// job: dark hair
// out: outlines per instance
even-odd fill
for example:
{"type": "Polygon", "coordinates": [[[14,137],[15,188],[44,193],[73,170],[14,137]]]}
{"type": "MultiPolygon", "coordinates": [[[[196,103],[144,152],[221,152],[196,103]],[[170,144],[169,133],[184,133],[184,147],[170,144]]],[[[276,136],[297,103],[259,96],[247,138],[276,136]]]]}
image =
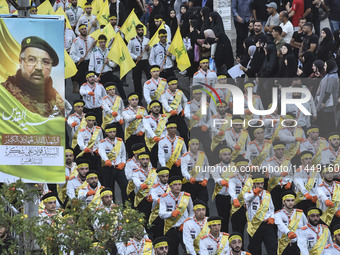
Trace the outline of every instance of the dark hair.
{"type": "Polygon", "coordinates": [[[288,19],[289,19],[289,13],[287,11],[283,11],[281,12],[284,17],[288,19]]]}
{"type": "Polygon", "coordinates": [[[144,27],[143,26],[142,24],[141,24],[137,24],[136,26],[136,30],[144,27]]]}
{"type": "Polygon", "coordinates": [[[309,22],[307,22],[307,24],[306,22],[304,26],[307,26],[312,30],[314,26],[313,23],[309,22]]]}
{"type": "Polygon", "coordinates": [[[304,17],[301,17],[299,20],[299,22],[302,20],[308,20],[304,17]]]}
{"type": "Polygon", "coordinates": [[[282,29],[283,28],[279,26],[275,26],[274,28],[273,26],[273,30],[277,32],[281,35],[283,31],[282,29]]]}
{"type": "Polygon", "coordinates": [[[257,23],[261,23],[262,26],[262,21],[260,20],[256,20],[255,19],[254,24],[257,23]]]}

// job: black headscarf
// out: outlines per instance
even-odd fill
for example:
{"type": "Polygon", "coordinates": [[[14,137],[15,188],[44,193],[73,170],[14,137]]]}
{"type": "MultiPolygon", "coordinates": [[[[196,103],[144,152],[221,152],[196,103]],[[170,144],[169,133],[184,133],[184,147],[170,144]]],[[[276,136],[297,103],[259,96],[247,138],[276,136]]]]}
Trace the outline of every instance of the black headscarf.
{"type": "Polygon", "coordinates": [[[222,19],[220,15],[217,12],[213,11],[215,12],[211,12],[209,16],[210,17],[212,18],[211,27],[215,34],[225,33],[225,32],[222,19]]]}
{"type": "Polygon", "coordinates": [[[318,72],[320,73],[321,77],[324,77],[326,73],[325,74],[324,65],[324,61],[320,60],[315,60],[313,64],[314,64],[318,72]]]}
{"type": "Polygon", "coordinates": [[[166,19],[166,15],[165,11],[161,2],[159,0],[159,4],[156,6],[154,6],[150,14],[148,21],[150,29],[150,38],[152,37],[157,30],[157,28],[154,21],[156,15],[158,14],[162,16],[164,20],[166,19]]]}
{"type": "Polygon", "coordinates": [[[209,29],[211,25],[209,18],[209,15],[211,12],[210,8],[206,7],[203,7],[201,10],[202,15],[201,20],[203,17],[203,20],[200,31],[200,33],[204,38],[204,30],[209,29]]]}
{"type": "Polygon", "coordinates": [[[327,66],[326,70],[326,74],[333,73],[331,72],[337,71],[338,68],[336,62],[332,60],[327,60],[326,62],[327,66]]]}
{"type": "Polygon", "coordinates": [[[274,77],[275,73],[276,75],[277,65],[277,53],[276,48],[273,44],[269,43],[271,44],[267,44],[266,49],[267,54],[266,55],[264,63],[261,70],[261,77],[269,78],[270,77],[274,77]]]}
{"type": "Polygon", "coordinates": [[[326,60],[330,59],[331,53],[333,49],[333,36],[330,29],[328,28],[323,28],[322,31],[326,32],[326,36],[320,43],[317,55],[317,59],[323,60],[324,61],[328,61],[326,60]]]}
{"type": "Polygon", "coordinates": [[[185,36],[189,34],[190,32],[190,28],[189,17],[191,16],[192,12],[191,10],[187,10],[185,14],[183,16],[182,14],[181,21],[182,25],[181,26],[181,30],[180,28],[182,36],[185,36]]]}
{"type": "Polygon", "coordinates": [[[170,16],[171,11],[175,11],[175,15],[176,13],[177,12],[173,9],[170,9],[168,13],[166,24],[170,27],[171,33],[172,38],[173,38],[176,32],[178,26],[178,22],[176,16],[176,15],[174,16],[176,17],[172,18],[170,16]]]}
{"type": "Polygon", "coordinates": [[[305,77],[309,77],[313,71],[312,68],[312,66],[315,60],[314,54],[310,51],[307,51],[303,53],[304,60],[303,65],[303,74],[300,76],[305,77]]]}
{"type": "Polygon", "coordinates": [[[227,69],[229,69],[234,66],[234,62],[232,46],[230,41],[226,34],[224,33],[219,33],[217,36],[218,39],[217,44],[215,55],[215,64],[216,62],[217,69],[219,69],[224,65],[226,65],[227,69]]]}

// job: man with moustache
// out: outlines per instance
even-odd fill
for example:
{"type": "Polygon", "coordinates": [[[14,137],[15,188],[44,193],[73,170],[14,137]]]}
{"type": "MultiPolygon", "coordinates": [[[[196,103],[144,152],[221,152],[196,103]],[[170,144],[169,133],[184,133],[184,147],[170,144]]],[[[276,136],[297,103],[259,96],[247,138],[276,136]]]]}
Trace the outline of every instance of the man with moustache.
{"type": "Polygon", "coordinates": [[[66,191],[67,196],[68,194],[69,199],[72,199],[76,197],[77,195],[75,194],[79,191],[77,191],[82,184],[83,184],[86,179],[86,174],[89,170],[89,164],[87,160],[82,159],[78,159],[76,163],[77,163],[77,172],[78,172],[77,176],[73,177],[71,177],[67,184],[66,191]]]}
{"type": "Polygon", "coordinates": [[[240,233],[234,232],[235,233],[231,233],[228,240],[229,241],[230,255],[251,255],[250,253],[243,251],[242,252],[243,241],[240,233]]]}
{"type": "Polygon", "coordinates": [[[87,185],[83,185],[81,186],[85,186],[80,189],[78,197],[79,201],[80,200],[86,201],[85,202],[88,207],[91,204],[96,208],[100,204],[101,200],[99,199],[95,200],[94,198],[100,197],[100,195],[99,195],[101,191],[104,187],[100,184],[99,180],[98,175],[95,171],[89,171],[86,175],[86,179],[87,185]],[[90,203],[93,201],[94,203],[90,203]]]}
{"type": "Polygon", "coordinates": [[[60,115],[64,116],[64,101],[62,98],[53,86],[53,82],[51,76],[52,67],[58,66],[59,62],[59,57],[53,48],[44,40],[35,36],[30,36],[23,39],[21,43],[21,51],[19,57],[19,61],[20,67],[15,75],[8,77],[6,81],[1,84],[12,96],[28,110],[45,117],[60,115]]]}
{"type": "Polygon", "coordinates": [[[84,12],[82,8],[77,5],[77,0],[71,0],[70,2],[71,4],[65,12],[68,19],[72,28],[73,28],[76,26],[77,22],[84,12]]]}
{"type": "Polygon", "coordinates": [[[326,246],[324,250],[324,255],[339,255],[340,253],[340,225],[336,225],[334,228],[333,234],[334,238],[334,242],[333,243],[326,246]]]}
{"type": "Polygon", "coordinates": [[[169,245],[168,247],[169,239],[167,237],[163,236],[156,238],[153,242],[153,249],[154,255],[166,255],[170,253],[168,253],[169,245]]]}

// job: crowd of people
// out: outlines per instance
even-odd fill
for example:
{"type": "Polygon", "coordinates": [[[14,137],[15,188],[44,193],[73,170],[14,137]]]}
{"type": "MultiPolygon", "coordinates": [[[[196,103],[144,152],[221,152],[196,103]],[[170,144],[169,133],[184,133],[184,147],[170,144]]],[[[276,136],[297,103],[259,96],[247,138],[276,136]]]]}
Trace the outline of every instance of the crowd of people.
{"type": "Polygon", "coordinates": [[[97,41],[89,35],[101,28],[92,11],[91,1],[85,4],[84,10],[77,5],[77,0],[66,1],[58,0],[53,5],[55,10],[61,6],[65,11],[73,30],[65,28],[65,49],[77,66],[78,72],[72,79],[74,93],[80,96],[66,110],[65,183],[41,187],[41,217],[43,222],[49,224],[48,218],[56,214],[59,208],[67,207],[72,199],[82,200],[95,214],[99,207],[111,211],[118,197],[124,203],[128,201],[144,215],[146,236],[132,237],[129,243],[116,243],[118,254],[201,254],[245,254],[262,255],[264,244],[267,254],[326,254],[340,254],[340,147],[340,125],[338,119],[340,44],[340,2],[336,0],[303,0],[283,1],[231,0],[231,7],[236,33],[235,48],[226,34],[222,18],[214,9],[212,0],[168,1],[122,1],[110,0],[110,22],[116,33],[120,33],[120,27],[133,9],[147,28],[147,36],[141,23],[135,27],[137,36],[125,42],[136,65],[131,71],[134,91],[127,95],[126,86],[131,86],[125,77],[121,79],[113,73],[119,66],[107,57],[113,40],[101,34],[97,41]],[[175,56],[168,51],[178,25],[192,66],[178,73],[175,56]],[[243,93],[245,111],[243,115],[232,114],[237,103],[233,93],[227,86],[238,86],[243,93]],[[329,13],[329,27],[320,28],[320,8],[329,13]],[[274,105],[273,88],[278,90],[279,101],[289,99],[283,115],[281,105],[274,105]],[[236,64],[245,74],[233,80],[227,71],[236,64]],[[159,42],[149,48],[149,39],[158,32],[159,42]],[[292,102],[306,98],[307,92],[311,94],[311,98],[297,105],[292,102]],[[253,114],[254,110],[272,110],[270,114],[253,114]],[[218,215],[212,215],[213,208],[208,208],[214,202],[218,215]],[[59,192],[63,185],[66,193],[59,192]]]}

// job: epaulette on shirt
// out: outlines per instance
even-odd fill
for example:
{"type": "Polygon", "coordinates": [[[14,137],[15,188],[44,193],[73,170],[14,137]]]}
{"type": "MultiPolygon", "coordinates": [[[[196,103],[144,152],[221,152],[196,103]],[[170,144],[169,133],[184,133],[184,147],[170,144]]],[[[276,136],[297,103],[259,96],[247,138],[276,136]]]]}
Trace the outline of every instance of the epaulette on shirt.
{"type": "Polygon", "coordinates": [[[217,115],[213,115],[212,118],[217,118],[218,116],[217,115]]]}
{"type": "Polygon", "coordinates": [[[127,160],[126,162],[127,164],[130,160],[131,162],[131,158],[127,160]]]}
{"type": "Polygon", "coordinates": [[[140,105],[140,109],[144,109],[145,111],[145,108],[141,106],[140,105]]]}
{"type": "Polygon", "coordinates": [[[191,194],[186,192],[184,192],[184,195],[191,196],[191,194]]]}
{"type": "Polygon", "coordinates": [[[169,193],[164,193],[160,196],[162,197],[166,197],[168,194],[169,193]]]}
{"type": "Polygon", "coordinates": [[[223,235],[229,236],[229,234],[224,232],[223,231],[223,235]]]}
{"type": "Polygon", "coordinates": [[[97,126],[96,127],[97,129],[101,129],[101,127],[97,126]]]}
{"type": "Polygon", "coordinates": [[[163,117],[167,117],[167,115],[165,114],[160,115],[163,117]]]}
{"type": "Polygon", "coordinates": [[[162,78],[161,79],[161,80],[166,81],[166,79],[162,78]]]}
{"type": "Polygon", "coordinates": [[[187,151],[186,153],[184,153],[182,157],[186,156],[188,153],[187,151]]]}
{"type": "Polygon", "coordinates": [[[328,226],[323,224],[320,225],[324,228],[328,228],[328,226]]]}
{"type": "Polygon", "coordinates": [[[151,187],[155,188],[159,186],[161,184],[157,183],[155,184],[151,187]]]}
{"type": "Polygon", "coordinates": [[[122,141],[122,139],[118,137],[117,136],[117,140],[122,141]]]}
{"type": "Polygon", "coordinates": [[[340,184],[340,182],[339,181],[335,181],[335,183],[340,184]]]}
{"type": "Polygon", "coordinates": [[[104,139],[100,141],[100,143],[105,142],[105,139],[104,139]]]}
{"type": "Polygon", "coordinates": [[[85,128],[84,128],[79,131],[81,132],[85,131],[85,128]]]}
{"type": "Polygon", "coordinates": [[[296,211],[301,212],[302,212],[304,211],[300,209],[296,209],[296,211]]]}
{"type": "Polygon", "coordinates": [[[146,84],[150,84],[151,82],[151,80],[146,81],[146,84]]]}
{"type": "Polygon", "coordinates": [[[246,252],[246,255],[252,255],[248,252],[246,252]]]}
{"type": "Polygon", "coordinates": [[[129,242],[125,245],[127,246],[131,245],[131,242],[129,242]]]}
{"type": "Polygon", "coordinates": [[[179,136],[178,138],[182,140],[185,140],[183,138],[179,136]]]}
{"type": "Polygon", "coordinates": [[[202,240],[208,237],[208,235],[205,235],[201,237],[201,241],[202,240]]]}
{"type": "Polygon", "coordinates": [[[328,244],[327,247],[326,245],[324,249],[327,249],[331,247],[331,244],[328,244]]]}
{"type": "Polygon", "coordinates": [[[191,219],[190,217],[186,219],[185,219],[183,223],[183,224],[191,219]]]}
{"type": "Polygon", "coordinates": [[[143,118],[150,118],[150,116],[146,116],[143,118]]]}
{"type": "Polygon", "coordinates": [[[318,137],[322,140],[327,140],[323,137],[318,137]]]}
{"type": "Polygon", "coordinates": [[[107,97],[109,96],[105,96],[105,97],[102,98],[104,99],[109,98],[107,97]]]}
{"type": "Polygon", "coordinates": [[[198,70],[194,75],[198,74],[199,72],[198,70]]]}
{"type": "Polygon", "coordinates": [[[193,101],[188,101],[187,104],[191,104],[192,102],[193,101]]]}
{"type": "Polygon", "coordinates": [[[256,143],[254,142],[256,141],[253,141],[249,142],[249,145],[256,143]]]}
{"type": "Polygon", "coordinates": [[[269,140],[265,140],[265,143],[271,143],[273,142],[269,140]]]}
{"type": "Polygon", "coordinates": [[[145,239],[145,242],[153,242],[149,239],[145,239]]]}
{"type": "Polygon", "coordinates": [[[306,230],[307,228],[307,226],[304,226],[300,229],[302,230],[306,230]]]}

